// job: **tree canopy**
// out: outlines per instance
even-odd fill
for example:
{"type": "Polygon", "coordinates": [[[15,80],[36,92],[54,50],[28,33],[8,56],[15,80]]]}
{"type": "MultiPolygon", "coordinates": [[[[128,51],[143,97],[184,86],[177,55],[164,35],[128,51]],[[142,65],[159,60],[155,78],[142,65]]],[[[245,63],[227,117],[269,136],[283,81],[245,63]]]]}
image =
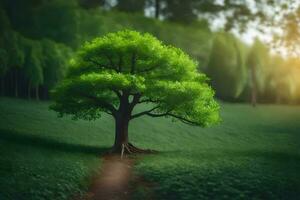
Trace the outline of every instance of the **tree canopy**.
{"type": "Polygon", "coordinates": [[[97,38],[83,46],[72,60],[65,80],[58,85],[53,91],[53,97],[55,101],[51,108],[63,115],[64,114],[72,114],[75,118],[92,119],[100,118],[101,112],[105,112],[111,115],[118,121],[125,122],[146,115],[153,117],[170,117],[191,125],[206,126],[213,124],[219,121],[219,105],[214,99],[214,92],[207,83],[208,78],[203,74],[197,72],[197,63],[181,50],[174,47],[165,45],[148,33],[143,34],[135,31],[126,30],[108,34],[103,37],[97,38]],[[149,104],[144,111],[137,112],[133,111],[136,105],[144,103],[149,104]]]}

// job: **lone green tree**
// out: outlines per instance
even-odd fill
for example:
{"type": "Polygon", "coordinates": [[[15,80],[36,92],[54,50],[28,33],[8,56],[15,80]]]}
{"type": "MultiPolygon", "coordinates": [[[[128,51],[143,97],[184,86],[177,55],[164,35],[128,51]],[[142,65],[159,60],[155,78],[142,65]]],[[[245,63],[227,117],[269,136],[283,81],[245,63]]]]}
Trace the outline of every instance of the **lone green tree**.
{"type": "Polygon", "coordinates": [[[158,117],[170,117],[191,125],[206,126],[215,123],[219,121],[219,106],[214,99],[214,92],[207,83],[207,77],[203,74],[197,72],[197,63],[179,49],[169,46],[164,45],[154,37],[149,34],[143,34],[133,31],[127,30],[109,34],[105,36],[86,43],[78,52],[72,60],[65,79],[59,84],[55,88],[52,92],[55,103],[50,107],[61,115],[68,114],[73,115],[74,119],[85,119],[90,120],[98,118],[102,112],[112,115],[115,121],[115,140],[113,148],[113,152],[119,152],[125,149],[126,153],[138,152],[141,150],[129,143],[128,134],[129,121],[143,116],[158,117]],[[139,109],[133,109],[140,104],[147,104],[149,105],[139,106],[139,109]]]}

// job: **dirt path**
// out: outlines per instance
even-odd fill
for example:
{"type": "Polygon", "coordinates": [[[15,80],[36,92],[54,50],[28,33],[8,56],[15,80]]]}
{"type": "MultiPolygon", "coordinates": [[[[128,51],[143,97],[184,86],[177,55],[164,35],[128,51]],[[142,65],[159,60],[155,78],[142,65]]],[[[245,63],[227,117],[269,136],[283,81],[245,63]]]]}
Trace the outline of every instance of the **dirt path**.
{"type": "Polygon", "coordinates": [[[127,158],[120,159],[120,156],[114,156],[110,155],[105,157],[104,158],[101,170],[97,177],[95,177],[85,200],[129,200],[129,182],[132,171],[132,167],[134,162],[134,160],[127,158]]]}

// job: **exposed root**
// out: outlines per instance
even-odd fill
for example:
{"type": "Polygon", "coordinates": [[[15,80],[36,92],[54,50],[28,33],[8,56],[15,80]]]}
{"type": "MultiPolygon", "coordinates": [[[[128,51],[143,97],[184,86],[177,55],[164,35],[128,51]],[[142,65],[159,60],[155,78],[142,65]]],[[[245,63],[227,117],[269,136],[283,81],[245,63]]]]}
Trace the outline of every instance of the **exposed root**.
{"type": "Polygon", "coordinates": [[[126,143],[122,144],[120,148],[114,148],[116,147],[112,148],[112,150],[108,153],[113,153],[122,155],[121,156],[122,159],[126,153],[128,155],[137,154],[149,154],[156,153],[158,152],[153,150],[147,149],[141,149],[136,147],[130,143],[126,143]]]}
{"type": "Polygon", "coordinates": [[[129,153],[137,153],[146,154],[157,153],[157,151],[148,149],[141,149],[136,147],[130,143],[129,143],[126,145],[129,150],[130,150],[129,153]]]}

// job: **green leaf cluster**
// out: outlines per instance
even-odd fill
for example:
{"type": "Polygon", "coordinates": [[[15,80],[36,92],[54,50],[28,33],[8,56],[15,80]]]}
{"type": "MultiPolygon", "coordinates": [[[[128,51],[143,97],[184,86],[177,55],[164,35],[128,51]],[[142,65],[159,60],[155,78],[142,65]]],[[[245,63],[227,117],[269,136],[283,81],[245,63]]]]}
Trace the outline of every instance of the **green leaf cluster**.
{"type": "Polygon", "coordinates": [[[113,33],[111,33],[86,43],[77,53],[75,57],[70,61],[70,66],[65,80],[54,89],[53,94],[56,103],[51,108],[62,114],[72,114],[75,118],[94,119],[99,117],[101,111],[113,114],[114,111],[120,109],[120,101],[126,95],[131,106],[134,106],[140,103],[148,103],[154,106],[152,109],[132,116],[134,118],[145,114],[154,117],[164,116],[173,118],[191,124],[205,126],[219,121],[218,111],[219,107],[214,98],[214,92],[207,83],[207,77],[203,74],[197,72],[197,63],[181,50],[164,44],[148,33],[140,33],[135,31],[126,30],[113,33]]]}

